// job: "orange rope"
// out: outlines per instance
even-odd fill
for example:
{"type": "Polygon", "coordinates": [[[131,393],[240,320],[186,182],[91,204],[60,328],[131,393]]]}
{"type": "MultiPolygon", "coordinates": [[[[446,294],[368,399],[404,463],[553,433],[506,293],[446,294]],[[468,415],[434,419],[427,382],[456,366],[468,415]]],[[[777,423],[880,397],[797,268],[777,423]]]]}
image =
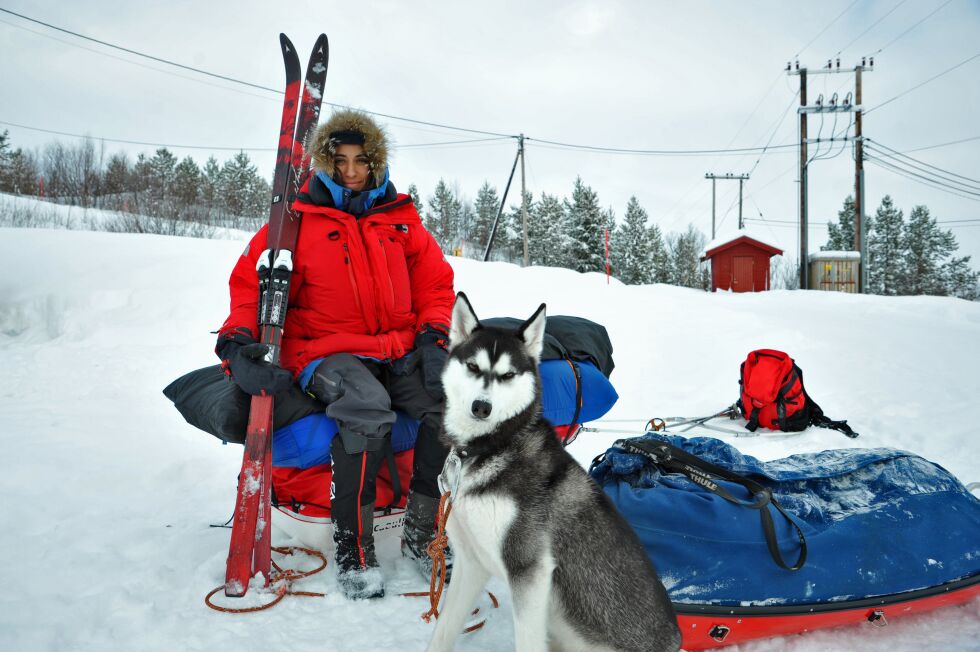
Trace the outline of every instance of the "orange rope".
{"type": "Polygon", "coordinates": [[[452,509],[451,492],[447,491],[441,495],[438,509],[436,537],[428,544],[427,553],[433,561],[433,570],[431,575],[429,596],[430,600],[430,610],[421,616],[428,624],[433,616],[438,618],[439,612],[438,607],[445,584],[446,564],[445,551],[448,546],[448,538],[445,533],[446,522],[452,509]]]}
{"type": "Polygon", "coordinates": [[[217,587],[207,594],[204,600],[206,605],[215,610],[228,613],[249,613],[268,609],[276,605],[287,595],[306,597],[324,597],[323,593],[310,592],[290,591],[291,584],[300,579],[311,576],[323,570],[328,564],[327,559],[322,552],[306,548],[296,547],[272,547],[273,551],[283,555],[291,555],[298,551],[320,559],[322,563],[317,568],[307,571],[300,571],[293,569],[283,569],[272,560],[274,571],[271,575],[269,584],[282,583],[275,590],[275,598],[269,603],[255,607],[243,608],[229,608],[214,604],[211,599],[215,594],[224,589],[224,585],[217,587]]]}

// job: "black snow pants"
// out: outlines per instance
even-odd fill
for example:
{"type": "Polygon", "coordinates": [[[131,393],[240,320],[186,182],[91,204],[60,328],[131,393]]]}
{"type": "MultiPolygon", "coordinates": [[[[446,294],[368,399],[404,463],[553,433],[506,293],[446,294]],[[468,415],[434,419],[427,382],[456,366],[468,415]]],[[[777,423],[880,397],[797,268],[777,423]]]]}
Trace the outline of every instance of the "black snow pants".
{"type": "Polygon", "coordinates": [[[317,366],[305,389],[327,405],[326,414],[337,421],[339,430],[331,445],[332,474],[331,511],[336,530],[355,534],[358,541],[371,536],[371,532],[364,532],[360,507],[374,504],[376,478],[389,446],[396,409],[421,422],[415,446],[411,491],[434,497],[439,497],[437,479],[449,450],[438,440],[444,403],[425,391],[421,367],[399,361],[385,363],[342,353],[324,358],[317,366]]]}

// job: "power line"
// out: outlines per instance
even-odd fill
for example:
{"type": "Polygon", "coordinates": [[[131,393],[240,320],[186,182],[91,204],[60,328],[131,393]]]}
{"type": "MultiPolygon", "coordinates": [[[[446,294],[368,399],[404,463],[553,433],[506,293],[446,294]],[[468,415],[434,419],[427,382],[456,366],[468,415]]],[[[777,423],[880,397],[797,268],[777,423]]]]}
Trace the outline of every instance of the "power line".
{"type": "MultiPolygon", "coordinates": [[[[913,164],[892,156],[885,154],[885,158],[880,158],[877,160],[884,161],[886,160],[891,164],[911,174],[918,173],[924,178],[934,181],[949,188],[971,193],[980,193],[980,187],[963,182],[932,171],[926,168],[917,166],[913,164]]],[[[874,154],[882,154],[880,151],[874,150],[874,154]]]]}
{"type": "Polygon", "coordinates": [[[915,90],[940,77],[941,77],[975,59],[980,58],[980,52],[960,62],[936,75],[897,95],[863,112],[865,115],[886,105],[915,90]]]}
{"type": "Polygon", "coordinates": [[[923,18],[894,38],[882,47],[866,56],[872,56],[879,53],[907,34],[927,20],[950,3],[953,0],[946,0],[946,1],[923,18]]]}
{"type": "MultiPolygon", "coordinates": [[[[243,151],[266,152],[276,151],[275,147],[256,147],[195,145],[163,143],[123,139],[66,132],[36,127],[0,120],[0,124],[22,129],[63,136],[124,144],[181,149],[225,151],[243,151]]],[[[399,149],[451,146],[498,142],[505,140],[510,141],[509,137],[495,137],[489,138],[403,144],[398,146],[399,149]]]]}
{"type": "Polygon", "coordinates": [[[980,201],[980,193],[973,193],[957,188],[953,188],[931,178],[906,170],[884,160],[876,157],[867,156],[867,160],[880,167],[900,176],[934,188],[934,189],[974,201],[980,201]]]}
{"type": "Polygon", "coordinates": [[[980,189],[974,188],[920,168],[918,168],[897,159],[888,160],[875,156],[875,160],[896,170],[931,183],[948,190],[967,194],[980,198],[980,189]],[[960,187],[952,184],[960,183],[960,187]]]}
{"type": "Polygon", "coordinates": [[[944,147],[959,144],[976,140],[980,140],[980,136],[975,136],[929,146],[925,146],[912,149],[905,150],[905,153],[909,153],[944,147]]]}
{"type": "MultiPolygon", "coordinates": [[[[0,7],[0,11],[33,23],[92,42],[150,60],[186,70],[217,79],[275,93],[282,95],[282,90],[197,68],[105,41],[70,30],[0,7]]],[[[516,135],[506,134],[437,123],[372,111],[365,109],[365,113],[400,121],[437,127],[445,129],[475,133],[491,136],[517,138],[516,135]]],[[[335,108],[347,108],[342,104],[323,101],[328,105],[335,108]]]]}
{"type": "Polygon", "coordinates": [[[601,153],[662,156],[687,155],[703,155],[740,154],[764,151],[768,149],[783,149],[797,147],[796,143],[761,147],[678,150],[643,149],[618,148],[560,142],[535,138],[525,137],[525,141],[537,143],[541,146],[551,146],[551,148],[568,149],[601,153]]]}
{"type": "Polygon", "coordinates": [[[852,8],[857,4],[859,0],[855,0],[832,20],[815,36],[805,45],[800,50],[793,58],[798,58],[799,56],[834,24],[852,8]]]}
{"type": "Polygon", "coordinates": [[[889,156],[888,152],[923,166],[945,173],[976,184],[980,184],[980,180],[964,176],[932,165],[911,157],[906,154],[893,149],[870,139],[866,139],[870,147],[875,148],[879,148],[888,151],[886,152],[878,152],[886,156],[889,156]]]}
{"type": "Polygon", "coordinates": [[[870,26],[853,39],[846,45],[841,48],[834,56],[840,55],[845,50],[870,31],[905,3],[908,0],[902,0],[870,26]]]}

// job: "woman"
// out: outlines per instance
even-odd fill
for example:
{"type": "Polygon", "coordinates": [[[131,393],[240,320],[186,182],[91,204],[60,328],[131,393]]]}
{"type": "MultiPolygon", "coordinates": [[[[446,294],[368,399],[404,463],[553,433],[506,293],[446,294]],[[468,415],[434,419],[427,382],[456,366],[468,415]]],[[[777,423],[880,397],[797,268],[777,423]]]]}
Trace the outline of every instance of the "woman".
{"type": "Polygon", "coordinates": [[[291,206],[302,218],[296,250],[279,369],[262,361],[266,346],[256,343],[258,287],[255,262],[267,246],[267,226],[252,238],[230,276],[231,312],[219,332],[216,351],[233,379],[249,394],[279,394],[297,378],[304,390],[326,403],[326,414],[338,422],[339,432],[331,444],[332,473],[331,504],[339,583],[346,596],[352,599],[383,597],[384,583],[375,554],[372,525],[376,475],[385,455],[397,409],[420,421],[402,545],[403,554],[418,561],[423,571],[432,565],[424,550],[433,537],[439,492],[436,481],[447,452],[438,439],[443,403],[440,373],[446,357],[445,344],[454,296],[453,272],[433,237],[425,230],[409,195],[398,194],[389,178],[387,136],[366,113],[342,109],[316,131],[308,146],[315,171],[291,206]]]}

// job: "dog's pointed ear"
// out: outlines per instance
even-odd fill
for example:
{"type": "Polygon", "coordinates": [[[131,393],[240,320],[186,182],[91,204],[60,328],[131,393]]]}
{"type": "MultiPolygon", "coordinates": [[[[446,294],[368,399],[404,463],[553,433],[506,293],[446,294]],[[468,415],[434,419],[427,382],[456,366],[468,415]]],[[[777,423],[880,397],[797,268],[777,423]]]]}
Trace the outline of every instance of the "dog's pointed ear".
{"type": "Polygon", "coordinates": [[[518,328],[518,336],[523,340],[526,350],[530,356],[536,360],[539,360],[542,352],[545,333],[546,317],[546,304],[542,303],[534,314],[518,328]]]}
{"type": "Polygon", "coordinates": [[[452,319],[449,336],[449,349],[454,348],[465,340],[477,329],[481,327],[478,319],[473,309],[466,296],[463,292],[458,292],[453,306],[452,319]]]}

